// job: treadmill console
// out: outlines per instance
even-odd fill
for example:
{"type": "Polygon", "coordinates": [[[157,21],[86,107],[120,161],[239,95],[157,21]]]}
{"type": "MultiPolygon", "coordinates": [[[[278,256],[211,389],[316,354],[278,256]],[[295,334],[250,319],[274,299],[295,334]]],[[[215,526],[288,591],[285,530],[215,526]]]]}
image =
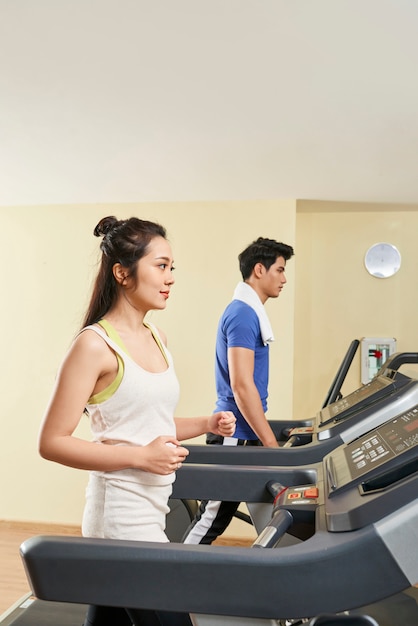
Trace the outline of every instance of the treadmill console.
{"type": "Polygon", "coordinates": [[[418,404],[411,409],[393,418],[384,424],[348,444],[337,449],[325,457],[324,462],[328,485],[328,496],[332,497],[336,494],[360,482],[402,465],[410,458],[415,459],[417,455],[418,435],[418,404]]]}
{"type": "Polygon", "coordinates": [[[402,413],[373,430],[350,443],[340,447],[325,457],[323,464],[324,470],[325,504],[328,529],[332,531],[341,531],[352,530],[377,521],[416,497],[418,486],[418,404],[402,413]]]}
{"type": "Polygon", "coordinates": [[[402,454],[418,444],[418,407],[407,412],[385,424],[366,436],[351,443],[345,450],[346,459],[349,466],[352,477],[362,476],[364,473],[376,468],[402,454]]]}
{"type": "Polygon", "coordinates": [[[395,390],[400,388],[409,383],[412,379],[395,371],[390,370],[386,370],[385,375],[376,376],[374,379],[340,400],[325,407],[318,412],[317,417],[317,423],[319,428],[328,425],[332,422],[336,423],[345,419],[358,412],[360,403],[363,410],[366,406],[371,406],[390,394],[395,390]]]}

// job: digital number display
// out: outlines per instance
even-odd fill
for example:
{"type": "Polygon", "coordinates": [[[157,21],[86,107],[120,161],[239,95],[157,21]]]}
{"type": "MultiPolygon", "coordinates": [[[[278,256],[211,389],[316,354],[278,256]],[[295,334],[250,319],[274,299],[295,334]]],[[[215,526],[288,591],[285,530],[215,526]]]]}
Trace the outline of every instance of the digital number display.
{"type": "Polygon", "coordinates": [[[408,432],[412,432],[418,428],[418,419],[413,420],[415,421],[405,424],[404,429],[405,430],[408,432]]]}

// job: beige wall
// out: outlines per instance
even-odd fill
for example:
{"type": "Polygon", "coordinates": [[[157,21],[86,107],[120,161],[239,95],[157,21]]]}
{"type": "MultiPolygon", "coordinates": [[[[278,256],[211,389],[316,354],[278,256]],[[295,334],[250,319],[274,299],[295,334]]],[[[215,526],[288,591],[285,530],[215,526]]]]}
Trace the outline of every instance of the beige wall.
{"type": "MultiPolygon", "coordinates": [[[[417,288],[418,248],[416,242],[418,231],[418,206],[402,206],[370,204],[297,201],[296,247],[297,251],[296,266],[294,370],[294,416],[306,418],[315,413],[321,407],[334,376],[351,341],[365,337],[396,337],[398,352],[418,351],[418,292],[417,288]],[[384,241],[394,244],[402,255],[402,265],[398,273],[388,279],[378,279],[368,274],[364,266],[364,256],[369,246],[384,241]]],[[[359,347],[343,388],[344,395],[360,386],[360,351],[359,347]]]]}
{"type": "MultiPolygon", "coordinates": [[[[0,418],[3,440],[0,468],[2,479],[2,497],[0,501],[0,519],[80,523],[87,473],[52,464],[37,457],[36,442],[39,425],[51,391],[58,366],[81,321],[96,268],[99,240],[91,235],[97,220],[110,213],[122,218],[135,215],[164,223],[173,246],[176,265],[176,286],[165,311],[153,314],[154,321],[166,331],[182,389],[177,415],[190,415],[212,411],[214,401],[213,352],[217,320],[239,278],[237,253],[258,235],[276,238],[295,245],[296,253],[287,268],[288,285],[279,300],[266,303],[277,340],[271,349],[270,418],[308,418],[319,409],[351,339],[367,336],[395,336],[399,351],[418,351],[416,274],[418,267],[418,251],[415,240],[418,229],[418,206],[401,207],[382,205],[297,201],[281,201],[131,205],[23,207],[0,208],[3,237],[0,250],[3,272],[3,305],[0,310],[4,370],[0,379],[2,403],[0,418]],[[402,269],[392,278],[379,280],[368,275],[362,262],[369,245],[384,240],[396,244],[402,255],[402,269]]],[[[359,353],[357,354],[342,391],[346,394],[360,385],[359,353]]],[[[249,535],[248,526],[236,521],[229,532],[233,535],[249,535]]],[[[89,437],[87,420],[82,419],[79,436],[89,437]]]]}
{"type": "MultiPolygon", "coordinates": [[[[44,461],[37,455],[36,442],[40,422],[53,386],[57,369],[80,323],[87,301],[92,278],[95,274],[99,241],[91,234],[100,217],[111,214],[124,218],[133,215],[159,221],[166,226],[174,251],[176,285],[166,310],[152,315],[153,319],[167,333],[170,349],[174,356],[182,391],[177,415],[209,414],[214,407],[213,356],[217,320],[239,279],[237,254],[257,236],[267,236],[295,244],[295,201],[264,201],[259,202],[196,203],[180,204],[22,207],[0,208],[2,239],[0,255],[3,272],[1,321],[3,366],[0,380],[2,404],[0,418],[2,435],[0,519],[79,523],[83,505],[86,473],[44,461]]],[[[294,261],[288,268],[289,283],[279,301],[268,303],[277,341],[271,351],[272,388],[270,406],[270,418],[292,413],[293,357],[294,261]]],[[[83,417],[79,435],[89,437],[87,420],[83,417]]]]}

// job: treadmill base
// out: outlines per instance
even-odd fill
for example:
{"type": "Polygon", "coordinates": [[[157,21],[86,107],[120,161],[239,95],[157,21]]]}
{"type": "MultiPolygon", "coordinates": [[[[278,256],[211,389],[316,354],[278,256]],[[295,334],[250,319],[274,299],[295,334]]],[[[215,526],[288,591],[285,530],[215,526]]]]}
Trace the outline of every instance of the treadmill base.
{"type": "MultiPolygon", "coordinates": [[[[28,596],[8,612],[6,612],[0,622],[1,626],[82,626],[87,608],[85,605],[44,601],[28,596]]],[[[367,615],[374,618],[380,626],[418,626],[418,587],[411,587],[405,591],[385,599],[377,603],[365,606],[349,612],[350,615],[367,615]]],[[[219,624],[227,623],[227,618],[219,617],[219,624]]]]}

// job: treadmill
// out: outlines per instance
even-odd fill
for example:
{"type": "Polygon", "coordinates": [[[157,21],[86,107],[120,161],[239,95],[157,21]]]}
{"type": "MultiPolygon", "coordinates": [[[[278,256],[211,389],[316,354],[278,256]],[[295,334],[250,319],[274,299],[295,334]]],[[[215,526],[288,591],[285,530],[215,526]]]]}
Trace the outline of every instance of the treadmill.
{"type": "Polygon", "coordinates": [[[232,463],[238,465],[280,465],[293,466],[319,462],[330,452],[342,444],[349,442],[418,402],[418,380],[402,373],[398,370],[403,364],[418,364],[418,353],[414,352],[394,353],[384,364],[371,381],[348,395],[322,407],[315,416],[307,420],[269,421],[281,446],[277,449],[252,446],[187,445],[189,454],[184,463],[232,463]]]}
{"type": "MultiPolygon", "coordinates": [[[[166,610],[191,613],[195,626],[274,626],[288,619],[292,623],[323,614],[353,614],[402,593],[410,593],[418,581],[418,403],[369,432],[331,452],[319,463],[297,467],[186,464],[178,471],[173,497],[219,499],[270,503],[271,521],[260,533],[252,548],[173,544],[99,539],[41,536],[30,538],[21,545],[21,553],[32,590],[43,611],[52,605],[62,607],[63,614],[85,604],[166,610]],[[285,533],[292,533],[301,540],[293,545],[280,545],[285,533]]],[[[410,625],[403,619],[389,626],[410,625]]],[[[418,624],[416,612],[410,624],[418,624]]]]}

